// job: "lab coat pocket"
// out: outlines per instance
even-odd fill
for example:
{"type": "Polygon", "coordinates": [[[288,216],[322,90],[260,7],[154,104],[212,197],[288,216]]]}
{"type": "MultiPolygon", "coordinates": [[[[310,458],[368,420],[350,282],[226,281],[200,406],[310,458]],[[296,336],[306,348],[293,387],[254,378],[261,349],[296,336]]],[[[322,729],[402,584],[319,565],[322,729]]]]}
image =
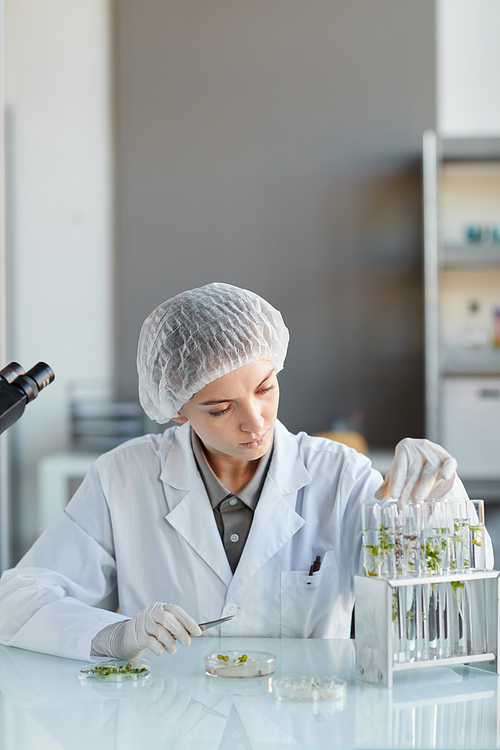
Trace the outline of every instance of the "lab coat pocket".
{"type": "Polygon", "coordinates": [[[336,596],[333,589],[338,590],[338,586],[335,573],[337,569],[334,553],[330,551],[324,555],[321,569],[309,576],[308,571],[281,571],[281,637],[288,638],[323,637],[317,628],[321,630],[332,594],[336,596]]]}

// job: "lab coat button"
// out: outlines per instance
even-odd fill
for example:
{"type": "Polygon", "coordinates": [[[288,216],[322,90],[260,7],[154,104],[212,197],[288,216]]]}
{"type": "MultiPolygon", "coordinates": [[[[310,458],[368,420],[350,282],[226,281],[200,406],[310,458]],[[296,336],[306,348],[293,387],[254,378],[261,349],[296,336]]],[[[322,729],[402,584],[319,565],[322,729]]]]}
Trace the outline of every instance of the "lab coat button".
{"type": "Polygon", "coordinates": [[[235,533],[234,533],[230,535],[230,540],[235,543],[239,541],[239,535],[235,533]]]}
{"type": "Polygon", "coordinates": [[[230,603],[226,605],[224,612],[228,614],[229,615],[234,614],[238,611],[238,606],[234,603],[230,603]]]}

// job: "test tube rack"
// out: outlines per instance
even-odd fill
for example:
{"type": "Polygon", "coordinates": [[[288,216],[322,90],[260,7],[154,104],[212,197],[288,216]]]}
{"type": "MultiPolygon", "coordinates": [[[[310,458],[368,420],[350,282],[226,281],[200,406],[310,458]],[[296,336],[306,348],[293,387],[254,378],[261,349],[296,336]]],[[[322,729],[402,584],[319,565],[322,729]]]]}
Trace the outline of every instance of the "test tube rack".
{"type": "MultiPolygon", "coordinates": [[[[355,576],[355,614],[356,678],[364,682],[392,688],[394,672],[432,667],[468,664],[493,672],[500,673],[498,650],[500,640],[499,593],[499,571],[487,571],[416,577],[387,578],[371,576],[355,576]],[[401,658],[397,645],[394,602],[399,602],[404,594],[413,596],[416,591],[423,593],[437,590],[435,586],[448,585],[443,591],[453,591],[448,586],[452,584],[467,586],[468,608],[467,612],[468,622],[466,653],[438,657],[431,647],[427,656],[424,648],[412,658],[401,658]],[[414,587],[405,591],[403,587],[414,587]],[[421,590],[415,587],[427,587],[421,590]]],[[[451,635],[454,627],[457,638],[457,625],[448,618],[446,627],[441,626],[447,639],[451,635]]],[[[419,610],[418,617],[423,618],[425,613],[419,610]]],[[[415,638],[415,649],[419,645],[415,638]]]]}

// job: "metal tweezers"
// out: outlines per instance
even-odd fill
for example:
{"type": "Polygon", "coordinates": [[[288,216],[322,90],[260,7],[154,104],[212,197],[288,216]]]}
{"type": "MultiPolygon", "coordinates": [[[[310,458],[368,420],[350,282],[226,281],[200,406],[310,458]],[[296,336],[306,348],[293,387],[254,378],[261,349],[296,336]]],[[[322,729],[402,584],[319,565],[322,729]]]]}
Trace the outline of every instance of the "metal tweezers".
{"type": "Polygon", "coordinates": [[[212,621],[207,622],[199,624],[200,629],[203,631],[219,625],[230,620],[235,616],[231,615],[229,616],[212,621]]]}

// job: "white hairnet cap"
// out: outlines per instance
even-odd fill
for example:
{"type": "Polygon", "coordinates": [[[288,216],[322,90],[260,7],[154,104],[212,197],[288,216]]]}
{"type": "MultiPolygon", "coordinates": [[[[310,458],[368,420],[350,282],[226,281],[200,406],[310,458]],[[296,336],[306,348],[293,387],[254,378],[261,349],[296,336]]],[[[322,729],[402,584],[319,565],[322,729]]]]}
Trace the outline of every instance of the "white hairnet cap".
{"type": "Polygon", "coordinates": [[[181,407],[206,385],[237,368],[263,359],[271,362],[278,372],[282,369],[290,336],[280,313],[257,294],[225,283],[214,283],[181,293],[158,306],[144,322],[140,334],[137,358],[140,401],[148,417],[162,424],[176,416],[181,407]]]}

